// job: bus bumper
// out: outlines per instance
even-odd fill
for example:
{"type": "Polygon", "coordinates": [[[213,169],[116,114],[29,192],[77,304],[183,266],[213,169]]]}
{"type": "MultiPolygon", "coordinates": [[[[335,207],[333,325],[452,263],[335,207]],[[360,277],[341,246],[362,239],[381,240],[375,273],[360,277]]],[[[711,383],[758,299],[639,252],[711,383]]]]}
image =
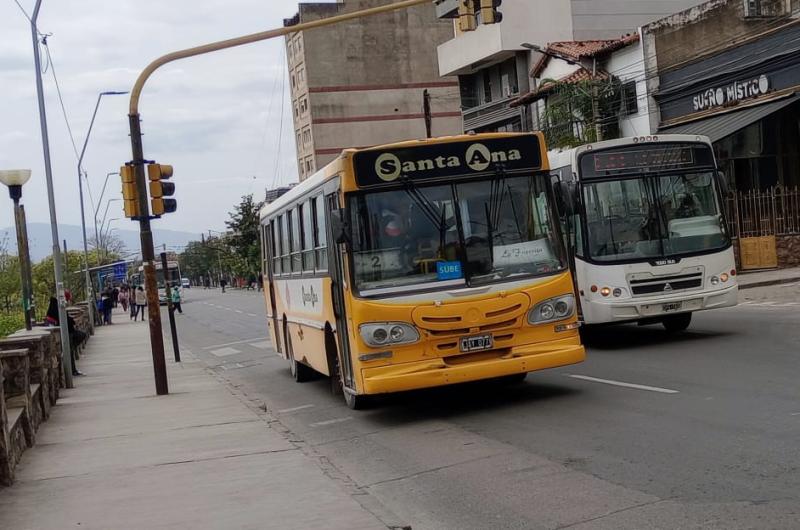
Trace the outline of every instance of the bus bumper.
{"type": "Polygon", "coordinates": [[[368,394],[378,394],[441,386],[510,375],[579,363],[585,360],[585,350],[576,336],[572,338],[514,347],[509,351],[492,358],[480,358],[472,362],[460,360],[458,356],[363,369],[363,393],[368,394]]]}
{"type": "Polygon", "coordinates": [[[645,299],[632,300],[628,299],[618,302],[581,301],[584,323],[590,324],[633,321],[644,319],[657,318],[669,314],[691,312],[735,306],[738,302],[738,284],[727,288],[713,291],[686,293],[670,297],[661,297],[656,301],[645,299]],[[681,308],[677,310],[668,312],[664,310],[664,304],[681,303],[681,308]]]}

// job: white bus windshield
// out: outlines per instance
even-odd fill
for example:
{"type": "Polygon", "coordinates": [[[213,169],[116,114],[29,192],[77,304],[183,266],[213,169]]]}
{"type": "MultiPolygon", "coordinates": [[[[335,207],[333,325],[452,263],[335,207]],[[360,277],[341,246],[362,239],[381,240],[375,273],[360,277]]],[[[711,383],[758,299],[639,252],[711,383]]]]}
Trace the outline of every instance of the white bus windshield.
{"type": "Polygon", "coordinates": [[[542,175],[532,176],[498,177],[489,180],[417,187],[408,182],[404,189],[366,193],[351,197],[349,205],[352,218],[352,260],[355,283],[362,295],[373,295],[463,285],[479,285],[512,277],[552,273],[565,267],[560,244],[552,222],[552,206],[547,179],[542,175]]]}
{"type": "Polygon", "coordinates": [[[597,261],[614,261],[659,258],[723,248],[728,242],[723,217],[715,187],[715,173],[708,171],[631,177],[597,182],[584,182],[582,189],[586,220],[588,248],[591,258],[597,261]]]}

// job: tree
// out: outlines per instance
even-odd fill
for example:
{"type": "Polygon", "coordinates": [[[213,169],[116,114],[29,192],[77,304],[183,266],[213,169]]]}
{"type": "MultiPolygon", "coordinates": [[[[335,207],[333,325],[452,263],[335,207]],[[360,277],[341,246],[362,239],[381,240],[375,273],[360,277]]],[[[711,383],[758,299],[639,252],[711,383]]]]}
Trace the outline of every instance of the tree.
{"type": "Polygon", "coordinates": [[[21,278],[20,265],[18,257],[9,254],[8,251],[7,239],[3,238],[0,242],[0,303],[4,312],[15,312],[21,309],[21,278]]]}
{"type": "Polygon", "coordinates": [[[118,237],[107,232],[100,236],[99,244],[95,237],[89,238],[89,245],[94,247],[94,251],[90,252],[90,267],[105,263],[111,263],[118,260],[120,256],[124,255],[127,249],[125,243],[118,237]]]}
{"type": "Polygon", "coordinates": [[[229,215],[230,219],[226,224],[231,233],[228,238],[228,242],[239,260],[238,267],[241,275],[254,275],[260,268],[259,264],[261,251],[260,246],[260,225],[259,212],[264,202],[255,202],[251,193],[243,197],[241,201],[229,215]]]}

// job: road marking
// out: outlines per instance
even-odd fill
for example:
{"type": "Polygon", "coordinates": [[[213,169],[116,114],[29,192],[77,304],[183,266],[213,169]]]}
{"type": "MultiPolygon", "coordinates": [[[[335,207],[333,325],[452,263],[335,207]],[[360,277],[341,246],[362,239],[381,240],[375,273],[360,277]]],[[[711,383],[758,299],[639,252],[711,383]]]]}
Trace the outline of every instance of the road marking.
{"type": "Polygon", "coordinates": [[[221,348],[213,350],[212,349],[210,353],[218,357],[224,357],[234,355],[242,352],[233,348],[227,347],[223,347],[225,348],[221,348]]]}
{"type": "Polygon", "coordinates": [[[256,317],[259,315],[251,313],[247,313],[247,315],[252,317],[256,317]]]}
{"type": "Polygon", "coordinates": [[[791,413],[790,416],[800,416],[800,412],[795,412],[797,413],[791,413]]]}
{"type": "Polygon", "coordinates": [[[252,342],[261,341],[269,339],[269,337],[263,336],[262,337],[258,337],[236,341],[225,343],[209,346],[203,347],[202,349],[206,350],[218,348],[235,345],[248,343],[252,342]]]}
{"type": "Polygon", "coordinates": [[[312,423],[310,425],[311,427],[324,426],[345,422],[354,419],[351,417],[345,417],[339,418],[318,422],[312,423]]]}
{"type": "Polygon", "coordinates": [[[668,389],[636,384],[617,381],[597,378],[582,375],[568,374],[564,374],[570,377],[577,379],[623,387],[649,391],[668,394],[673,394],[680,393],[676,390],[668,389]]]}
{"type": "Polygon", "coordinates": [[[248,344],[251,346],[260,349],[269,349],[271,346],[271,342],[268,340],[264,340],[266,341],[262,341],[248,344]]]}
{"type": "Polygon", "coordinates": [[[312,408],[316,405],[310,404],[306,404],[308,405],[304,405],[285,409],[278,410],[277,413],[282,414],[284,414],[294,412],[311,408],[312,408]]]}
{"type": "Polygon", "coordinates": [[[239,314],[243,314],[243,311],[239,310],[235,310],[235,312],[239,314]]]}

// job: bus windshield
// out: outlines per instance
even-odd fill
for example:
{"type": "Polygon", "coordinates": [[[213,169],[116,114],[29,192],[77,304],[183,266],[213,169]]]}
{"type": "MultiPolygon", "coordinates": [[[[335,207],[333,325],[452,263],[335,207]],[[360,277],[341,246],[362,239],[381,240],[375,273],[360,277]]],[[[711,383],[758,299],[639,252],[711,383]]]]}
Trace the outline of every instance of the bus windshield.
{"type": "Polygon", "coordinates": [[[564,269],[565,265],[554,226],[549,183],[543,174],[524,176],[503,177],[455,184],[443,184],[418,187],[407,181],[403,189],[363,193],[351,197],[349,202],[353,237],[352,257],[355,285],[364,296],[464,285],[474,286],[520,276],[548,274],[564,269]]]}
{"type": "Polygon", "coordinates": [[[612,261],[659,258],[723,248],[728,242],[723,217],[715,188],[715,173],[708,171],[647,176],[640,175],[629,178],[583,183],[583,196],[588,235],[589,256],[598,261],[612,261]]]}

